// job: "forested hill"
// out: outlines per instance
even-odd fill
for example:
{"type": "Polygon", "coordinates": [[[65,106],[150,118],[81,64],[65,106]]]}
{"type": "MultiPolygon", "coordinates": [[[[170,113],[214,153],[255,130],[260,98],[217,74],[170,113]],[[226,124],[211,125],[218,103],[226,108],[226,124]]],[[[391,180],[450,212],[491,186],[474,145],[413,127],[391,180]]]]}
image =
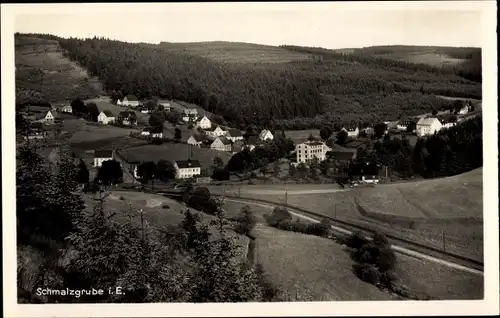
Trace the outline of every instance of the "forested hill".
{"type": "MultiPolygon", "coordinates": [[[[319,63],[310,53],[308,59],[285,60],[281,63],[255,60],[246,60],[240,63],[211,58],[206,54],[200,54],[195,51],[171,50],[163,45],[151,45],[127,43],[102,38],[82,39],[65,39],[47,35],[34,35],[53,40],[57,40],[69,58],[86,68],[90,74],[98,76],[108,91],[120,90],[125,94],[132,93],[144,98],[154,95],[164,98],[182,100],[197,104],[209,111],[223,116],[233,124],[281,125],[288,129],[302,129],[310,127],[320,127],[323,123],[358,121],[374,121],[396,119],[401,116],[419,114],[446,107],[451,101],[438,98],[434,95],[473,98],[481,98],[481,85],[453,74],[444,74],[433,69],[418,69],[386,63],[380,63],[378,59],[352,59],[341,54],[319,63]]],[[[270,47],[276,55],[276,47],[270,47]]]]}

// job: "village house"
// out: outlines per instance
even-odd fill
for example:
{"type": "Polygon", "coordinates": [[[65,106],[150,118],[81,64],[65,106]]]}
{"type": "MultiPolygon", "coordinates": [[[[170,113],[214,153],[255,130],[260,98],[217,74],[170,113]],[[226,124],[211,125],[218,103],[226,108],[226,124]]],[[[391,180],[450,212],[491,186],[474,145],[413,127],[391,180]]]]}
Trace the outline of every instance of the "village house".
{"type": "Polygon", "coordinates": [[[422,118],[417,122],[416,127],[417,136],[433,135],[434,133],[439,131],[442,127],[442,125],[440,121],[436,118],[432,117],[428,118],[422,118]]]}
{"type": "Polygon", "coordinates": [[[50,110],[44,115],[39,116],[36,118],[38,118],[37,122],[40,122],[49,125],[54,124],[60,120],[60,116],[55,111],[51,110],[50,110]]]}
{"type": "Polygon", "coordinates": [[[376,164],[370,163],[364,164],[355,164],[350,166],[350,177],[351,181],[355,182],[371,184],[377,184],[379,181],[378,173],[380,168],[376,164]]]}
{"type": "Polygon", "coordinates": [[[151,135],[150,130],[150,128],[144,128],[141,133],[142,136],[149,136],[151,135]]]}
{"type": "Polygon", "coordinates": [[[218,137],[214,140],[210,146],[210,148],[214,150],[221,151],[231,152],[231,141],[228,139],[222,136],[223,137],[218,137]]]}
{"type": "Polygon", "coordinates": [[[105,161],[114,160],[113,151],[111,150],[95,150],[94,155],[94,167],[101,167],[103,162],[105,161]]]}
{"type": "Polygon", "coordinates": [[[243,140],[244,138],[241,132],[237,129],[236,129],[231,128],[227,130],[226,137],[227,138],[233,142],[237,141],[238,140],[243,140]]]}
{"type": "Polygon", "coordinates": [[[152,138],[159,138],[159,139],[163,138],[163,127],[159,126],[155,126],[157,127],[151,127],[149,131],[152,138]]]}
{"type": "Polygon", "coordinates": [[[135,95],[129,94],[123,98],[123,102],[122,100],[121,105],[131,107],[136,107],[140,105],[139,100],[135,95]]]}
{"type": "Polygon", "coordinates": [[[297,164],[300,163],[306,163],[312,159],[316,158],[320,161],[325,160],[326,154],[330,149],[324,142],[312,140],[310,140],[296,145],[295,149],[296,153],[297,164]]]}
{"type": "Polygon", "coordinates": [[[205,135],[210,138],[215,138],[220,137],[226,135],[226,131],[221,128],[220,126],[216,126],[215,128],[213,127],[204,130],[205,135]]]}
{"type": "Polygon", "coordinates": [[[259,135],[259,139],[262,141],[271,141],[275,138],[274,137],[270,130],[265,129],[264,130],[263,129],[259,135]]]}
{"type": "Polygon", "coordinates": [[[349,163],[356,159],[356,153],[357,153],[356,149],[347,149],[341,150],[333,149],[328,151],[327,150],[326,157],[338,162],[342,162],[349,163]]]}
{"type": "Polygon", "coordinates": [[[369,126],[367,127],[366,127],[362,130],[367,137],[371,137],[374,136],[375,132],[374,127],[370,126],[369,126]]]}
{"type": "Polygon", "coordinates": [[[198,160],[193,160],[189,159],[185,161],[174,161],[174,167],[176,171],[176,179],[185,179],[190,178],[201,175],[201,166],[198,160]]]}
{"type": "Polygon", "coordinates": [[[357,138],[359,135],[359,130],[358,126],[352,125],[346,125],[348,126],[344,126],[341,130],[345,131],[346,132],[348,137],[353,138],[357,138]]]}
{"type": "Polygon", "coordinates": [[[197,116],[198,114],[198,112],[196,108],[185,108],[183,112],[185,114],[183,115],[192,116],[192,115],[197,116]]]}
{"type": "Polygon", "coordinates": [[[198,134],[194,134],[187,140],[187,144],[190,145],[194,146],[201,147],[202,144],[207,141],[207,139],[204,135],[198,134]]]}
{"type": "Polygon", "coordinates": [[[102,110],[98,116],[98,122],[104,124],[106,124],[115,123],[116,121],[115,115],[110,111],[108,110],[104,110],[103,112],[102,110]]]}
{"type": "Polygon", "coordinates": [[[445,117],[447,118],[440,119],[440,121],[442,125],[442,129],[445,128],[450,128],[456,125],[457,123],[457,119],[453,117],[445,117]]]}
{"type": "Polygon", "coordinates": [[[407,131],[408,127],[415,127],[416,121],[412,119],[405,118],[398,121],[397,126],[397,130],[403,131],[407,131]]]}
{"type": "Polygon", "coordinates": [[[137,118],[136,114],[132,111],[123,111],[118,114],[118,122],[124,125],[130,126],[131,125],[137,125],[137,118]]]}
{"type": "Polygon", "coordinates": [[[62,107],[61,110],[62,113],[68,113],[70,114],[74,111],[72,111],[72,106],[70,105],[66,105],[62,107]]]}
{"type": "Polygon", "coordinates": [[[207,118],[209,117],[203,116],[201,120],[197,123],[197,127],[201,128],[202,129],[210,129],[211,127],[211,121],[207,118]]]}
{"type": "Polygon", "coordinates": [[[463,115],[467,114],[469,112],[470,108],[469,104],[465,104],[463,107],[458,110],[458,114],[463,115]]]}
{"type": "Polygon", "coordinates": [[[160,100],[159,102],[158,100],[158,105],[161,105],[165,111],[169,111],[171,110],[171,106],[169,102],[160,100]]]}

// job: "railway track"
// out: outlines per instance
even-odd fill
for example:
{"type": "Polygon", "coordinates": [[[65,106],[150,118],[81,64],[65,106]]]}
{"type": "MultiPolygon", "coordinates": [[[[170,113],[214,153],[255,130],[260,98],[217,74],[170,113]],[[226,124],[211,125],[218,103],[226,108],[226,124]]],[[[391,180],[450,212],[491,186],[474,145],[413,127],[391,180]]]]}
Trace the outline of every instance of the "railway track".
{"type": "MultiPolygon", "coordinates": [[[[417,258],[420,258],[435,262],[479,275],[483,275],[484,267],[484,263],[480,261],[423,244],[398,236],[384,233],[393,243],[392,247],[396,252],[417,258]]],[[[375,231],[365,226],[346,221],[341,220],[318,213],[306,210],[302,208],[281,204],[265,200],[257,199],[248,199],[234,196],[224,195],[228,201],[255,203],[270,206],[275,206],[279,205],[284,206],[289,209],[292,213],[298,216],[302,215],[311,220],[319,222],[323,218],[330,220],[332,224],[332,230],[345,235],[356,231],[360,231],[371,236],[375,231]]]]}
{"type": "MultiPolygon", "coordinates": [[[[468,272],[474,274],[483,276],[484,266],[484,262],[446,251],[401,237],[396,235],[384,233],[388,239],[392,241],[392,248],[398,253],[412,257],[441,264],[445,266],[468,272]]],[[[304,219],[314,222],[319,222],[323,217],[331,221],[333,232],[349,235],[358,230],[369,238],[373,235],[375,231],[365,226],[342,220],[294,206],[269,201],[260,199],[249,199],[225,194],[225,199],[230,201],[244,203],[254,204],[263,206],[272,207],[279,205],[287,208],[293,214],[304,219]]],[[[172,191],[165,186],[160,185],[155,190],[146,189],[147,192],[154,193],[171,197],[182,197],[182,193],[172,191]]],[[[132,191],[138,191],[143,192],[143,190],[135,188],[122,189],[119,187],[113,190],[132,191]]],[[[220,194],[213,194],[219,197],[220,194]]]]}

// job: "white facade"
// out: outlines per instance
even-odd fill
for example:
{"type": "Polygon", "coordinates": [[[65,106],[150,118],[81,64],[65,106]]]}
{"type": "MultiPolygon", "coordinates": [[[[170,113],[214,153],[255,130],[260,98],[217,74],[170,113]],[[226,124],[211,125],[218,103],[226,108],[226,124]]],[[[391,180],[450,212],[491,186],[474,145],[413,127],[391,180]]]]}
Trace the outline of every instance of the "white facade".
{"type": "Polygon", "coordinates": [[[199,127],[202,129],[210,129],[211,127],[211,122],[206,116],[202,116],[204,117],[199,121],[198,126],[199,127]]]}
{"type": "Polygon", "coordinates": [[[102,110],[101,112],[98,116],[98,122],[101,123],[105,124],[114,123],[116,120],[117,119],[113,116],[107,116],[102,110]]]}
{"type": "Polygon", "coordinates": [[[442,129],[445,128],[450,128],[455,126],[456,124],[456,122],[449,122],[442,124],[442,129]]]}
{"type": "Polygon", "coordinates": [[[212,138],[215,138],[223,136],[226,134],[226,131],[225,131],[218,126],[213,130],[206,130],[205,133],[208,136],[212,138]]]}
{"type": "Polygon", "coordinates": [[[211,149],[219,151],[225,151],[230,152],[231,150],[231,144],[229,143],[224,143],[222,139],[220,138],[216,138],[210,146],[211,149]]]}
{"type": "Polygon", "coordinates": [[[61,110],[61,112],[66,113],[72,113],[72,107],[71,105],[68,105],[64,106],[61,110]]]}
{"type": "Polygon", "coordinates": [[[440,121],[436,118],[422,118],[417,122],[416,127],[417,136],[433,135],[435,132],[439,131],[442,127],[442,125],[440,121]]]}
{"type": "Polygon", "coordinates": [[[406,131],[407,127],[406,125],[399,123],[397,125],[397,129],[400,130],[406,131]]]}
{"type": "Polygon", "coordinates": [[[464,115],[468,113],[469,109],[469,107],[467,106],[465,106],[461,108],[458,113],[462,115],[464,115]]]}
{"type": "Polygon", "coordinates": [[[305,163],[309,161],[315,157],[320,161],[325,160],[327,152],[331,150],[328,146],[322,142],[316,141],[308,141],[300,144],[297,144],[295,149],[297,158],[297,163],[305,163]]]}
{"type": "Polygon", "coordinates": [[[46,117],[42,118],[41,122],[48,124],[50,124],[54,123],[55,119],[55,117],[51,110],[49,110],[45,116],[46,117]]]}
{"type": "Polygon", "coordinates": [[[161,132],[157,133],[151,133],[151,137],[154,138],[163,138],[163,133],[161,132]]]}
{"type": "Polygon", "coordinates": [[[142,136],[150,136],[151,134],[149,131],[145,130],[144,132],[144,129],[141,133],[142,136]]]}
{"type": "Polygon", "coordinates": [[[202,143],[202,142],[198,140],[193,136],[192,136],[187,140],[187,144],[190,145],[196,146],[200,147],[202,143]]]}
{"type": "Polygon", "coordinates": [[[344,128],[341,129],[343,130],[347,133],[348,137],[350,137],[355,138],[359,136],[359,129],[357,126],[356,128],[352,130],[351,128],[351,130],[344,128]]]}
{"type": "Polygon", "coordinates": [[[243,140],[244,138],[240,131],[239,131],[235,129],[231,129],[229,130],[228,130],[225,136],[226,136],[226,138],[233,142],[235,142],[239,140],[243,140]]]}
{"type": "Polygon", "coordinates": [[[106,158],[94,158],[94,166],[97,167],[101,167],[103,162],[106,161],[113,160],[113,157],[108,157],[106,158]]]}
{"type": "Polygon", "coordinates": [[[123,106],[123,104],[122,100],[118,99],[116,103],[117,103],[118,106],[123,106]]]}
{"type": "Polygon", "coordinates": [[[174,162],[174,167],[176,171],[176,179],[182,179],[191,178],[196,176],[201,175],[201,167],[198,165],[194,165],[190,167],[184,167],[180,168],[177,162],[174,162]]]}
{"type": "Polygon", "coordinates": [[[122,104],[124,106],[135,107],[139,106],[139,101],[137,100],[130,100],[126,97],[124,97],[122,104]]]}
{"type": "Polygon", "coordinates": [[[272,135],[271,131],[264,129],[264,131],[263,129],[259,135],[259,139],[263,141],[270,140],[271,142],[274,138],[273,133],[272,135]]]}

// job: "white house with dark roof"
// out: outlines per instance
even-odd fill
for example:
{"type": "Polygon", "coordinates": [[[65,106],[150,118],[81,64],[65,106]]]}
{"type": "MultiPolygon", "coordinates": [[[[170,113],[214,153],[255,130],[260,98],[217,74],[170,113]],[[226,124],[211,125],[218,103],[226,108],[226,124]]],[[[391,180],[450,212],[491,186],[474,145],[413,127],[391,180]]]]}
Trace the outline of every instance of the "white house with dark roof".
{"type": "Polygon", "coordinates": [[[204,135],[194,134],[187,140],[187,144],[199,147],[204,143],[207,139],[204,135]]]}
{"type": "Polygon", "coordinates": [[[123,102],[122,100],[121,105],[131,107],[136,107],[140,105],[139,100],[135,95],[129,94],[123,98],[123,102]]]}
{"type": "Polygon", "coordinates": [[[141,133],[142,136],[149,136],[151,135],[150,128],[144,128],[141,133]]]}
{"type": "Polygon", "coordinates": [[[195,108],[185,108],[183,111],[184,115],[190,116],[191,115],[196,115],[194,116],[198,115],[198,110],[195,108]]]}
{"type": "Polygon", "coordinates": [[[270,130],[264,129],[264,131],[263,129],[259,135],[259,139],[262,141],[267,141],[267,140],[271,141],[275,138],[274,137],[270,130]]]}
{"type": "Polygon", "coordinates": [[[116,122],[116,118],[114,114],[110,111],[108,110],[104,110],[103,112],[102,110],[98,116],[98,122],[103,124],[107,124],[116,122]]]}
{"type": "Polygon", "coordinates": [[[94,157],[94,167],[101,167],[103,162],[106,161],[112,160],[114,159],[113,152],[112,150],[95,150],[94,157]]]}
{"type": "Polygon", "coordinates": [[[457,123],[457,119],[452,117],[450,117],[446,118],[440,119],[440,121],[442,125],[442,129],[445,128],[450,128],[456,125],[457,123]]]}
{"type": "Polygon", "coordinates": [[[55,111],[51,110],[49,110],[44,116],[38,117],[41,119],[37,120],[42,123],[50,125],[50,124],[54,124],[60,117],[55,111]]]}
{"type": "Polygon", "coordinates": [[[442,125],[440,121],[436,118],[432,117],[428,118],[422,118],[417,122],[416,126],[416,130],[417,136],[433,135],[434,133],[439,131],[442,127],[442,125]]]}
{"type": "Polygon", "coordinates": [[[225,137],[233,142],[237,141],[238,140],[242,140],[244,139],[243,135],[240,130],[231,128],[229,129],[228,129],[226,134],[225,137]]]}
{"type": "Polygon", "coordinates": [[[357,138],[359,135],[359,130],[358,126],[350,125],[346,126],[344,126],[341,130],[345,131],[347,133],[348,137],[355,138],[357,138]]]}
{"type": "Polygon", "coordinates": [[[203,116],[199,122],[197,123],[197,127],[200,127],[202,129],[210,129],[212,125],[210,120],[207,116],[203,116]]]}
{"type": "Polygon", "coordinates": [[[72,111],[72,106],[70,105],[66,105],[62,107],[61,110],[62,113],[70,113],[71,115],[72,111]]]}
{"type": "Polygon", "coordinates": [[[214,150],[221,151],[231,152],[232,146],[231,147],[232,144],[230,140],[223,136],[219,137],[217,137],[212,143],[210,146],[210,148],[214,150]]]}
{"type": "Polygon", "coordinates": [[[189,160],[181,161],[174,161],[174,167],[176,171],[176,179],[185,179],[190,178],[201,175],[201,166],[198,160],[193,160],[187,159],[189,160]]]}
{"type": "Polygon", "coordinates": [[[225,135],[226,133],[227,132],[220,127],[221,126],[215,126],[217,127],[212,127],[208,129],[205,129],[204,132],[207,137],[214,138],[220,137],[225,135]]]}
{"type": "Polygon", "coordinates": [[[296,145],[295,149],[296,151],[297,163],[306,163],[312,159],[316,158],[320,161],[325,160],[327,152],[331,150],[324,142],[313,140],[307,141],[296,145]]]}

